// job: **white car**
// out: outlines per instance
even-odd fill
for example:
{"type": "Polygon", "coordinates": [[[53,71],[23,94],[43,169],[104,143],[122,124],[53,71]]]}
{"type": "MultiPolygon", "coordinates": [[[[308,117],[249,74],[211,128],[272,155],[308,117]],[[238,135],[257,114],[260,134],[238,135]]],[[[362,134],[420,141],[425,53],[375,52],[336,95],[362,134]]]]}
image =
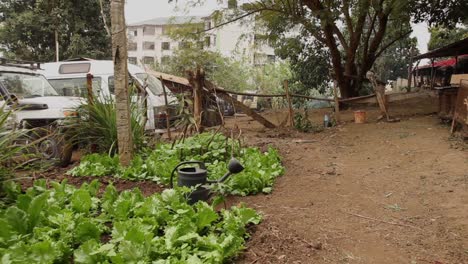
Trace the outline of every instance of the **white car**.
{"type": "MultiPolygon", "coordinates": [[[[63,95],[69,95],[83,97],[87,97],[87,81],[86,77],[88,73],[93,74],[93,93],[95,97],[104,100],[114,97],[114,68],[113,61],[109,60],[96,60],[84,59],[86,60],[57,62],[41,64],[45,76],[58,92],[63,95]]],[[[145,70],[135,65],[129,64],[128,68],[131,79],[140,83],[141,87],[145,87],[147,94],[147,122],[145,125],[146,130],[151,130],[157,133],[162,133],[166,131],[166,119],[165,102],[163,88],[161,81],[153,75],[147,74],[145,70]]],[[[171,103],[176,101],[174,96],[166,89],[168,100],[171,104],[169,108],[169,116],[172,124],[177,117],[176,106],[171,103]]]]}
{"type": "Polygon", "coordinates": [[[26,66],[23,62],[4,59],[0,59],[0,108],[8,111],[12,111],[8,124],[8,129],[20,129],[28,131],[28,138],[24,140],[39,140],[39,149],[46,158],[51,158],[60,159],[62,164],[67,164],[71,157],[71,148],[68,148],[63,140],[60,136],[60,128],[61,122],[67,117],[76,115],[76,109],[82,102],[81,98],[60,96],[43,75],[38,72],[38,65],[33,64],[26,66]]]}

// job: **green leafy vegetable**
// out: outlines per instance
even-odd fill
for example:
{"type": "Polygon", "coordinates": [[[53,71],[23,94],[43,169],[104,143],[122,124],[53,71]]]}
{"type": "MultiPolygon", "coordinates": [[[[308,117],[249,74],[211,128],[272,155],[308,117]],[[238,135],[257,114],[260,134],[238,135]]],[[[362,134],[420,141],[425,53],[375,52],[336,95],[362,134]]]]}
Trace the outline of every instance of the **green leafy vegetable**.
{"type": "Polygon", "coordinates": [[[231,176],[224,184],[214,186],[218,192],[245,196],[249,194],[264,193],[270,193],[276,178],[284,173],[284,169],[281,163],[279,154],[275,149],[269,148],[267,152],[263,153],[257,148],[240,148],[239,142],[227,138],[221,134],[204,133],[189,138],[175,145],[165,144],[158,145],[156,149],[144,155],[136,156],[129,167],[125,168],[121,167],[118,162],[118,157],[110,157],[106,155],[92,154],[83,158],[80,165],[68,172],[74,176],[93,176],[112,175],[119,178],[134,180],[150,180],[162,183],[168,184],[172,170],[182,161],[196,160],[205,162],[208,167],[209,178],[213,180],[221,178],[227,170],[227,164],[232,154],[239,159],[246,169],[239,174],[231,176]]]}
{"type": "Polygon", "coordinates": [[[63,183],[51,183],[52,188],[46,188],[43,182],[39,182],[22,194],[16,195],[17,199],[9,206],[0,208],[0,263],[166,263],[170,264],[183,263],[225,263],[232,259],[244,248],[245,240],[248,236],[246,226],[260,223],[261,217],[255,211],[241,205],[217,212],[209,205],[204,202],[199,202],[192,206],[186,203],[187,188],[166,190],[162,193],[144,197],[139,189],[118,193],[113,185],[107,186],[101,198],[97,197],[99,183],[95,181],[77,188],[63,183]]]}

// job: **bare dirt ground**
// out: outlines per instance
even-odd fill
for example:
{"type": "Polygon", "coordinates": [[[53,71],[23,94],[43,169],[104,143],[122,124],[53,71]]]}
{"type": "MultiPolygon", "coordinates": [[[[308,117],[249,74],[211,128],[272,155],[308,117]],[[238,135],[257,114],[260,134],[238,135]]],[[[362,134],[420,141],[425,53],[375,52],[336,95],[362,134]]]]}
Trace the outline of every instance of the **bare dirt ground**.
{"type": "MultiPolygon", "coordinates": [[[[248,144],[265,148],[269,145],[277,147],[282,155],[286,174],[277,180],[272,194],[243,197],[229,197],[229,204],[243,202],[264,214],[264,221],[251,229],[252,236],[248,242],[246,250],[236,262],[252,264],[275,263],[409,263],[455,264],[468,263],[468,155],[466,144],[450,138],[448,125],[441,124],[436,114],[437,103],[434,99],[426,98],[389,106],[391,113],[402,120],[397,123],[378,123],[376,119],[380,112],[374,107],[365,107],[369,122],[365,124],[353,124],[353,110],[343,111],[342,116],[343,124],[319,133],[302,133],[289,129],[266,129],[248,117],[228,118],[226,127],[240,128],[248,144]],[[295,143],[299,140],[308,140],[307,143],[295,143]]],[[[165,188],[154,183],[121,181],[105,177],[100,179],[103,185],[111,181],[121,190],[138,187],[147,195],[165,188]]],[[[67,178],[71,184],[80,185],[95,178],[76,178],[63,176],[67,168],[37,174],[33,177],[60,180],[67,178]]],[[[284,120],[287,111],[263,113],[269,120],[277,124],[284,120]]],[[[322,123],[324,113],[330,113],[330,109],[312,110],[309,117],[316,123],[322,123]]],[[[23,181],[24,187],[30,186],[33,180],[29,179],[23,181]]]]}
{"type": "MultiPolygon", "coordinates": [[[[461,143],[450,140],[448,126],[441,124],[436,114],[435,101],[415,102],[409,105],[397,104],[391,106],[390,111],[402,121],[397,123],[376,123],[378,112],[375,108],[368,108],[369,124],[352,124],[352,110],[342,114],[346,124],[315,134],[306,134],[285,130],[266,130],[248,117],[236,117],[228,120],[228,126],[239,126],[250,144],[260,146],[273,145],[280,149],[287,174],[278,179],[271,195],[232,198],[231,203],[243,202],[263,213],[264,221],[254,229],[246,251],[240,258],[239,263],[434,263],[468,263],[468,154],[461,143]],[[293,143],[298,139],[309,139],[312,143],[293,143]]],[[[284,112],[280,114],[269,113],[263,114],[278,124],[285,116],[284,112]]],[[[313,111],[312,118],[319,122],[328,110],[313,111]]]]}

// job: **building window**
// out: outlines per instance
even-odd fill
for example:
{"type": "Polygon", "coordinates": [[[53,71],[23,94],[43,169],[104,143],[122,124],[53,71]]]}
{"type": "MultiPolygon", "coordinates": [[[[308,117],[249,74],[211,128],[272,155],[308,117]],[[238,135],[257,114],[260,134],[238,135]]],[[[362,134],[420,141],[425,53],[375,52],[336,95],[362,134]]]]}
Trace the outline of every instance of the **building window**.
{"type": "Polygon", "coordinates": [[[129,42],[128,46],[128,50],[131,51],[136,51],[137,49],[137,43],[131,42],[129,42]]]}
{"type": "Polygon", "coordinates": [[[254,64],[257,65],[264,65],[266,62],[267,58],[266,54],[259,53],[255,53],[254,56],[254,64]]]}
{"type": "Polygon", "coordinates": [[[178,26],[176,25],[165,25],[161,27],[162,36],[163,35],[170,35],[171,31],[173,31],[173,30],[178,28],[178,26]]]}
{"type": "Polygon", "coordinates": [[[129,30],[129,34],[130,36],[135,37],[138,35],[138,31],[135,29],[131,29],[133,30],[129,30]]]}
{"type": "Polygon", "coordinates": [[[155,49],[155,45],[154,42],[144,42],[143,45],[143,49],[146,50],[153,50],[155,49]]]}
{"type": "Polygon", "coordinates": [[[206,21],[205,24],[205,30],[207,30],[211,29],[211,21],[206,21]]]}
{"type": "Polygon", "coordinates": [[[208,35],[208,37],[205,37],[205,44],[204,42],[205,47],[210,47],[211,43],[211,39],[208,35]]]}
{"type": "Polygon", "coordinates": [[[170,50],[170,43],[168,42],[162,42],[162,47],[161,45],[162,50],[170,50]]]}
{"type": "Polygon", "coordinates": [[[191,44],[190,46],[190,42],[186,42],[184,41],[179,43],[179,48],[183,49],[186,48],[190,48],[191,44]]]}
{"type": "Polygon", "coordinates": [[[170,63],[170,58],[171,60],[170,56],[162,56],[161,59],[161,64],[165,65],[166,64],[170,63]]]}
{"type": "Polygon", "coordinates": [[[135,57],[128,57],[128,61],[131,65],[132,64],[136,65],[137,63],[137,58],[135,57]]]}
{"type": "Polygon", "coordinates": [[[145,26],[143,29],[143,35],[146,36],[154,36],[155,34],[155,27],[149,26],[145,26]]]}
{"type": "Polygon", "coordinates": [[[204,41],[198,41],[196,44],[199,49],[203,49],[204,47],[204,41]]]}
{"type": "Polygon", "coordinates": [[[267,55],[267,59],[268,63],[273,63],[277,60],[276,59],[275,55],[267,55]]]}
{"type": "Polygon", "coordinates": [[[148,64],[150,65],[154,64],[155,60],[154,57],[145,56],[144,58],[143,56],[143,62],[144,64],[148,64]]]}

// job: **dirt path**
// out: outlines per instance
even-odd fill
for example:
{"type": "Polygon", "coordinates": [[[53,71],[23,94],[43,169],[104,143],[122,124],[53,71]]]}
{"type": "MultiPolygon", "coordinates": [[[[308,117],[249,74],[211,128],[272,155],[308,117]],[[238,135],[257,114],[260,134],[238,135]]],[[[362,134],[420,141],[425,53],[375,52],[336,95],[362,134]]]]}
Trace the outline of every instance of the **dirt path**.
{"type": "Polygon", "coordinates": [[[400,123],[372,123],[361,125],[351,123],[316,134],[303,134],[291,132],[267,132],[246,117],[236,119],[235,123],[243,128],[251,143],[259,146],[274,145],[281,150],[287,170],[286,175],[278,180],[272,195],[263,195],[251,197],[235,198],[233,202],[243,201],[265,214],[264,223],[257,227],[248,245],[248,249],[239,263],[434,263],[468,263],[468,152],[452,148],[448,137],[448,128],[440,124],[436,116],[403,117],[400,123]],[[311,143],[292,143],[297,138],[317,140],[311,143]]]}

